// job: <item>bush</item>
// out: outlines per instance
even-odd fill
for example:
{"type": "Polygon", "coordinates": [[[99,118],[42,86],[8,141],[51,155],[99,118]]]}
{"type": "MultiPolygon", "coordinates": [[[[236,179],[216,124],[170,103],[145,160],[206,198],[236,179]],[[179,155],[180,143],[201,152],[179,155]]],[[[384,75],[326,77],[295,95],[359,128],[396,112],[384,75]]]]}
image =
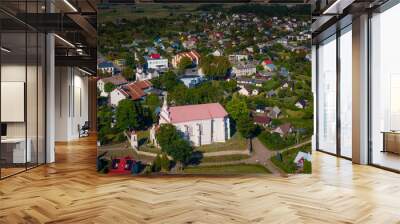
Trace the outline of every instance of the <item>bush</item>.
{"type": "Polygon", "coordinates": [[[160,172],[161,170],[161,158],[159,154],[157,154],[157,155],[153,162],[152,167],[152,171],[155,172],[160,172]]]}
{"type": "Polygon", "coordinates": [[[289,135],[285,137],[281,137],[278,133],[270,133],[267,131],[263,131],[258,137],[261,142],[269,149],[272,150],[278,150],[283,149],[294,144],[295,144],[295,138],[293,135],[289,135]]]}
{"type": "Polygon", "coordinates": [[[309,161],[305,160],[303,166],[303,173],[310,174],[311,174],[312,170],[312,163],[309,161]]]}
{"type": "Polygon", "coordinates": [[[161,157],[161,170],[167,172],[165,171],[169,171],[170,169],[170,161],[167,156],[166,153],[163,153],[161,157]]]}
{"type": "Polygon", "coordinates": [[[150,166],[146,166],[143,173],[146,175],[148,175],[152,173],[152,167],[150,166]]]}

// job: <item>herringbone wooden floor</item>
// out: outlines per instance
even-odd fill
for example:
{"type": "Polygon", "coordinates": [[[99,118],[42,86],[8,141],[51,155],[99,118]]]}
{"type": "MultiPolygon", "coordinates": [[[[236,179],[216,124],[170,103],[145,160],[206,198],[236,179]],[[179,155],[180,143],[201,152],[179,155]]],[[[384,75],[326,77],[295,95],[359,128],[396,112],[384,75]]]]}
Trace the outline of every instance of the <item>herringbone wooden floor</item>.
{"type": "Polygon", "coordinates": [[[57,163],[40,167],[22,174],[0,181],[0,223],[152,223],[315,223],[400,223],[400,175],[371,167],[354,165],[347,161],[317,152],[313,156],[313,174],[292,176],[288,178],[272,176],[234,177],[215,178],[207,177],[152,177],[154,178],[119,176],[99,176],[95,171],[96,148],[94,137],[77,142],[57,145],[57,163]]]}

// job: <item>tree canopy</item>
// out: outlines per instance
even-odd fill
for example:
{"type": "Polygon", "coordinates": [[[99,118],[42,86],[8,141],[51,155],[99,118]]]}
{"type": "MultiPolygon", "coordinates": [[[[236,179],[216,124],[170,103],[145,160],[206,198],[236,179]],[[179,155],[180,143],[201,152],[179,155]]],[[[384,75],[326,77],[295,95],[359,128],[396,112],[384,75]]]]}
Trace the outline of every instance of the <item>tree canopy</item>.
{"type": "Polygon", "coordinates": [[[142,121],[142,109],[140,104],[136,103],[129,99],[125,99],[120,101],[117,107],[116,112],[116,127],[121,131],[129,129],[138,129],[140,128],[142,124],[141,119],[142,121]]]}
{"type": "Polygon", "coordinates": [[[178,67],[179,71],[183,72],[186,69],[191,67],[193,63],[191,59],[188,57],[183,57],[178,64],[178,67]]]}
{"type": "Polygon", "coordinates": [[[204,73],[208,78],[212,80],[217,79],[221,79],[225,78],[228,72],[228,71],[231,67],[231,65],[227,57],[223,56],[219,56],[208,55],[201,60],[201,62],[200,66],[204,73]]]}
{"type": "Polygon", "coordinates": [[[104,91],[107,93],[109,93],[113,91],[116,87],[114,84],[108,82],[108,84],[107,82],[104,86],[104,91]]]}
{"type": "Polygon", "coordinates": [[[176,161],[185,164],[189,160],[192,153],[193,149],[188,141],[184,139],[181,134],[176,128],[176,127],[171,124],[162,124],[156,134],[157,141],[160,146],[162,151],[166,153],[170,156],[176,161]]]}
{"type": "Polygon", "coordinates": [[[245,100],[235,95],[231,100],[227,103],[226,108],[231,117],[236,121],[243,117],[248,117],[250,112],[248,108],[245,100]]]}

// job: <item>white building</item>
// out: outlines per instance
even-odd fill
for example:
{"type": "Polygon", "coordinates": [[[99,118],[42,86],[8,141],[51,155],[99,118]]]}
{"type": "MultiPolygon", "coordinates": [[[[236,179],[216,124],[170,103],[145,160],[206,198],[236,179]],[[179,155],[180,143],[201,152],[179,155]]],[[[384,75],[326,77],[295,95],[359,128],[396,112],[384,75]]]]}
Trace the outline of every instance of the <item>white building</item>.
{"type": "Polygon", "coordinates": [[[239,63],[241,64],[234,65],[232,68],[232,73],[236,75],[236,77],[244,76],[248,76],[253,75],[256,73],[256,65],[252,64],[245,64],[239,63]]]}
{"type": "Polygon", "coordinates": [[[168,68],[168,59],[160,58],[157,59],[149,58],[148,57],[147,62],[148,69],[163,69],[168,68]]]}
{"type": "Polygon", "coordinates": [[[100,63],[99,63],[97,67],[97,69],[104,73],[111,74],[112,76],[115,72],[115,68],[112,62],[104,61],[100,63]]]}
{"type": "Polygon", "coordinates": [[[233,62],[246,61],[248,60],[248,55],[232,54],[233,55],[229,55],[229,61],[233,62]]]}
{"type": "Polygon", "coordinates": [[[174,125],[177,129],[183,133],[184,137],[190,141],[194,146],[198,146],[210,144],[217,142],[224,142],[230,138],[230,123],[228,114],[222,106],[218,103],[191,105],[168,107],[165,96],[163,106],[160,115],[159,124],[169,123],[174,125]]]}
{"type": "Polygon", "coordinates": [[[158,70],[154,69],[147,69],[147,71],[144,71],[143,68],[137,68],[136,73],[136,79],[137,81],[148,80],[158,77],[159,77],[160,74],[159,74],[158,70]]]}
{"type": "Polygon", "coordinates": [[[122,100],[129,98],[129,94],[124,90],[121,88],[115,88],[110,94],[110,104],[113,106],[118,106],[119,102],[122,100]]]}
{"type": "Polygon", "coordinates": [[[104,88],[106,83],[110,83],[114,85],[115,87],[119,87],[120,86],[128,83],[128,81],[121,75],[114,75],[116,76],[112,76],[104,78],[103,78],[97,81],[97,87],[100,92],[100,95],[104,97],[107,97],[108,95],[108,93],[106,93],[104,88]]]}

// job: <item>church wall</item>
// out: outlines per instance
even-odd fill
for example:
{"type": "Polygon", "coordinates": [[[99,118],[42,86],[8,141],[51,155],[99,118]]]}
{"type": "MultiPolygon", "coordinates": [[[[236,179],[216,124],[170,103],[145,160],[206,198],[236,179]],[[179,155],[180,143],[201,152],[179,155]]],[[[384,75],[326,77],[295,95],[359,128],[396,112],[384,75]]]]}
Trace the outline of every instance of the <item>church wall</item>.
{"type": "Polygon", "coordinates": [[[226,140],[226,135],[225,130],[226,132],[225,126],[226,128],[225,119],[223,118],[217,118],[213,120],[202,120],[187,122],[185,122],[174,124],[177,128],[179,130],[183,132],[184,133],[186,133],[187,127],[191,128],[192,132],[190,136],[188,136],[190,141],[196,146],[210,144],[214,142],[225,142],[226,140]],[[201,124],[202,128],[201,142],[199,142],[199,138],[197,130],[197,124],[201,124]],[[214,123],[212,128],[212,122],[214,123]]]}

